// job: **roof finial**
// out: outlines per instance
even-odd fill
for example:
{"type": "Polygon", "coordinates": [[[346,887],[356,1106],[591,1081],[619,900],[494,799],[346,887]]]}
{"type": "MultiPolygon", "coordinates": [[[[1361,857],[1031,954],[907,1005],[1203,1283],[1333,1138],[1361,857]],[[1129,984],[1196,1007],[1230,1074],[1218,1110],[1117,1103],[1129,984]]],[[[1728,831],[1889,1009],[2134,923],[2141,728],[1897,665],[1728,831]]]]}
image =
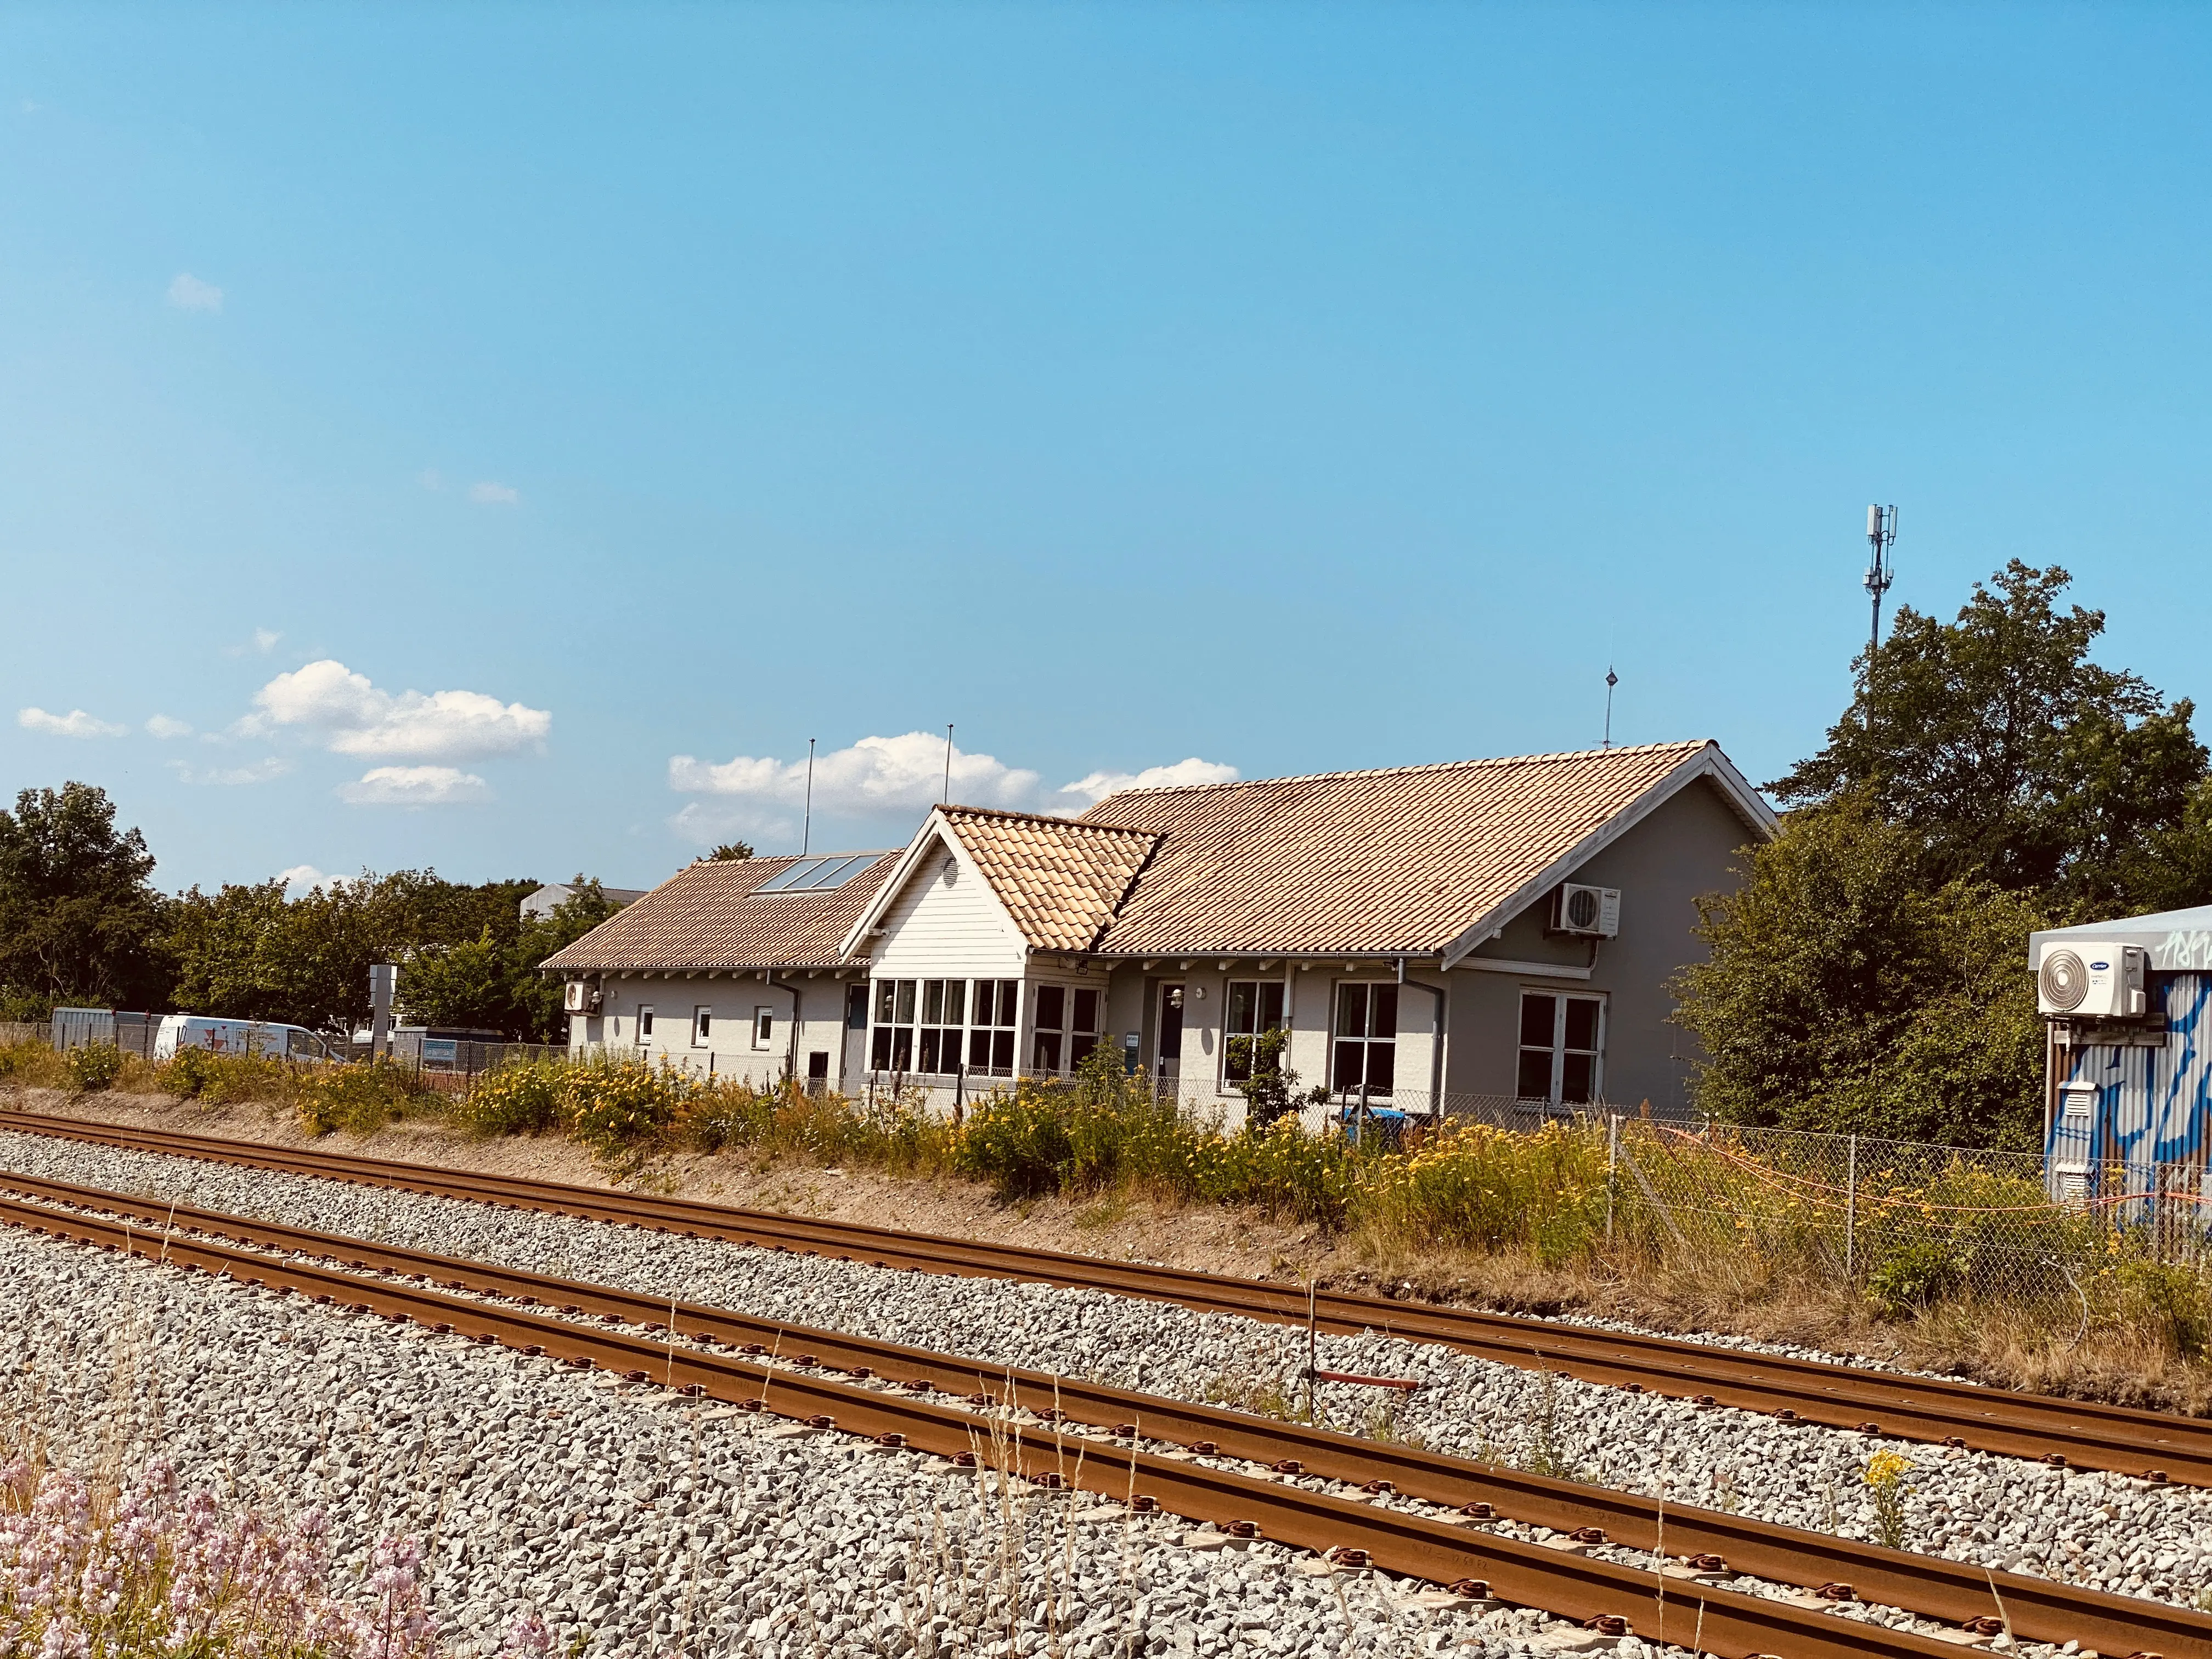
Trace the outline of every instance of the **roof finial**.
{"type": "Polygon", "coordinates": [[[949,805],[950,773],[953,757],[953,740],[954,725],[949,722],[947,726],[947,735],[943,787],[940,797],[940,805],[949,805]]]}

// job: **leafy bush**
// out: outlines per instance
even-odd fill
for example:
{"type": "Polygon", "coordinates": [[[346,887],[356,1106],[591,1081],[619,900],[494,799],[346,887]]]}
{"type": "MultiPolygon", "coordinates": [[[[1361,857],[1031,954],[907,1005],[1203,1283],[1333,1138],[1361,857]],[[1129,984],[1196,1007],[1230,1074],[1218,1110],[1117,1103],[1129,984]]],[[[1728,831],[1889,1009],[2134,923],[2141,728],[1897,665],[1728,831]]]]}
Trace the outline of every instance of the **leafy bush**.
{"type": "Polygon", "coordinates": [[[342,1129],[358,1133],[369,1133],[433,1103],[435,1098],[414,1073],[386,1059],[366,1064],[327,1065],[309,1068],[301,1074],[296,1109],[303,1129],[319,1137],[342,1129]]]}
{"type": "Polygon", "coordinates": [[[457,1115],[465,1125],[479,1134],[539,1134],[562,1127],[565,1120],[567,1100],[565,1085],[572,1068],[557,1061],[541,1060],[501,1066],[477,1077],[457,1115]]]}
{"type": "Polygon", "coordinates": [[[2138,1329],[2143,1330],[2169,1352],[2185,1358],[2203,1358],[2212,1346],[2212,1305],[2208,1305],[2208,1287],[2197,1273],[2189,1267],[2142,1260],[2124,1260],[2113,1273],[2122,1316],[2138,1329]]]}
{"type": "Polygon", "coordinates": [[[196,1047],[184,1045],[170,1059],[155,1066],[152,1075],[157,1088],[179,1098],[216,1104],[253,1100],[292,1100],[302,1088],[301,1068],[270,1056],[220,1054],[196,1047]]]}
{"type": "Polygon", "coordinates": [[[121,1050],[112,1043],[87,1043],[69,1049],[64,1058],[71,1090],[79,1093],[105,1091],[114,1083],[124,1067],[121,1050]]]}
{"type": "Polygon", "coordinates": [[[1947,1242],[1924,1239],[1905,1243],[1892,1250],[1877,1266],[1869,1279],[1869,1292],[1885,1312],[1894,1318],[1925,1310],[1960,1290],[1966,1275],[1957,1251],[1947,1242]]]}
{"type": "Polygon", "coordinates": [[[563,1083],[564,1115],[568,1133],[604,1161],[623,1161],[647,1147],[674,1121],[679,1107],[693,1087],[689,1079],[665,1063],[657,1068],[635,1060],[598,1060],[569,1067],[563,1083]]]}

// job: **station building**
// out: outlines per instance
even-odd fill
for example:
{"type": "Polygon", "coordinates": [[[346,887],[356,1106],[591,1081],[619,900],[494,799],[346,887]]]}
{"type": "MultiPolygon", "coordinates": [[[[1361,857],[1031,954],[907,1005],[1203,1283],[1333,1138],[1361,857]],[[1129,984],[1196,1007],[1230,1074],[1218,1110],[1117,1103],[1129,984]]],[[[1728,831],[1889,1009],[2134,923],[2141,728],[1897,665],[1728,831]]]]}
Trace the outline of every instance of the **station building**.
{"type": "Polygon", "coordinates": [[[1299,1089],[1410,1113],[1487,1111],[1526,1118],[1612,1102],[1672,1115],[1686,1110],[1691,1039],[1671,1022],[1674,975],[1700,957],[1698,899],[1735,885],[1743,846],[1773,834],[1775,816],[1713,742],[1692,742],[1121,793],[1073,818],[943,805],[897,850],[695,864],[543,964],[567,981],[572,1048],[630,1052],[718,1074],[842,1089],[918,1088],[948,1103],[1023,1076],[1066,1077],[1103,1045],[1186,1103],[1237,1121],[1243,1110],[1240,1037],[1280,1029],[1299,1089]]]}

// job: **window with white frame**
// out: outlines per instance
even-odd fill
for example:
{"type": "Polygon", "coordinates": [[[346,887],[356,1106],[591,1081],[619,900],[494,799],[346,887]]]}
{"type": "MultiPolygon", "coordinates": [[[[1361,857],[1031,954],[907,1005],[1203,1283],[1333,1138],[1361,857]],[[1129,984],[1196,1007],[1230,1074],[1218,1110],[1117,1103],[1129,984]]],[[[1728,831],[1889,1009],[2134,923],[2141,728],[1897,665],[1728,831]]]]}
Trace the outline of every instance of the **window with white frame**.
{"type": "Polygon", "coordinates": [[[1516,1093],[1519,1099],[1556,1104],[1585,1104],[1601,1098],[1604,1000],[1598,996],[1526,991],[1521,994],[1516,1093]]]}
{"type": "Polygon", "coordinates": [[[1337,1015],[1334,1029],[1331,1073],[1331,1089],[1343,1096],[1388,1097],[1394,1088],[1398,988],[1395,982],[1345,982],[1337,987],[1337,1015]]]}
{"type": "Polygon", "coordinates": [[[653,1034],[654,1011],[651,1005],[641,1005],[637,1011],[635,1041],[640,1045],[648,1042],[653,1034]]]}
{"type": "Polygon", "coordinates": [[[751,1047],[756,1050],[764,1051],[772,1048],[774,1041],[775,1014],[772,1006],[756,1006],[753,1015],[751,1047]]]}
{"type": "Polygon", "coordinates": [[[974,981],[969,1041],[969,1072],[992,1076],[1012,1076],[1014,1067],[1020,981],[1015,980],[980,980],[974,981]]]}
{"type": "Polygon", "coordinates": [[[1036,988],[1033,994],[1034,1018],[1031,1071],[1046,1076],[1074,1072],[1097,1046],[1101,997],[1097,989],[1043,985],[1036,988]]]}
{"type": "Polygon", "coordinates": [[[692,1025],[691,1044],[696,1048],[710,1047],[712,1018],[711,1009],[704,1006],[696,1006],[692,1025]]]}
{"type": "Polygon", "coordinates": [[[924,1075],[950,1075],[965,1066],[969,1073],[1008,1077],[1013,1071],[1019,981],[1012,980],[884,979],[874,981],[869,1063],[873,1071],[924,1075]]]}
{"type": "Polygon", "coordinates": [[[1252,1057],[1256,1039],[1268,1032],[1285,1029],[1286,984],[1279,981],[1231,981],[1227,983],[1224,1012],[1224,1082],[1230,1088],[1248,1081],[1252,1074],[1252,1057]]]}
{"type": "Polygon", "coordinates": [[[921,981],[920,1021],[916,1032],[915,1069],[923,1073],[946,1074],[958,1070],[963,1049],[967,981],[960,979],[921,981]]]}

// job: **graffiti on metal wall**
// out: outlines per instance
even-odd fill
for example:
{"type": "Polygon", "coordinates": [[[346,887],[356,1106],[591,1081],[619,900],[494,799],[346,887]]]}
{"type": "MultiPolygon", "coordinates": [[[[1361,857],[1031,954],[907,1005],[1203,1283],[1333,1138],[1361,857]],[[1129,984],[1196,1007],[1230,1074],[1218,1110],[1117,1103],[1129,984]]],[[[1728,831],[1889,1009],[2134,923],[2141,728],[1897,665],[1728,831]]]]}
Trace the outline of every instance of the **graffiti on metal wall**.
{"type": "Polygon", "coordinates": [[[2046,1152],[2055,1164],[2088,1160],[2148,1164],[2204,1161],[2208,1121],[2212,1121],[2212,1058],[2203,1040],[2208,1007],[2212,1009],[2212,974],[2160,975],[2154,981],[2153,999],[2166,1017],[2166,1040],[2161,1048],[2092,1043],[2073,1050],[2061,1091],[2061,1109],[2053,1115],[2046,1152]]]}

